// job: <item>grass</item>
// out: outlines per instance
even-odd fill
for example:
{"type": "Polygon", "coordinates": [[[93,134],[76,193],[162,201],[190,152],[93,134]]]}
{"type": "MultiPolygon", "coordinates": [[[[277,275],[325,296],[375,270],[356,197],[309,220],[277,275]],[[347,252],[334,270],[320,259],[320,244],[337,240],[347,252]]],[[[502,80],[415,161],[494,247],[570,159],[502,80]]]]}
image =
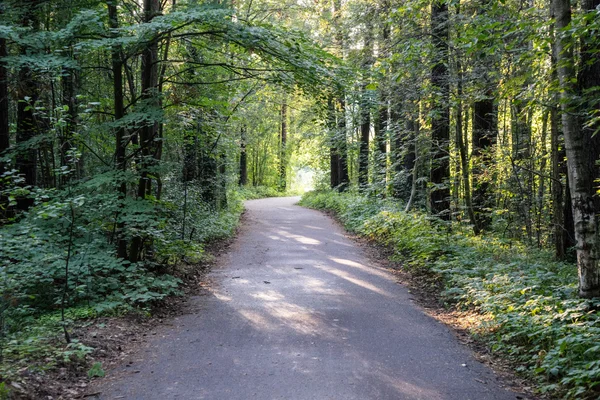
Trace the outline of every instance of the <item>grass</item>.
{"type": "Polygon", "coordinates": [[[472,333],[488,345],[492,352],[511,361],[518,372],[535,380],[539,393],[546,393],[554,398],[579,399],[597,399],[600,394],[600,319],[597,311],[600,307],[600,302],[577,298],[577,274],[576,265],[554,261],[551,254],[491,235],[476,237],[461,225],[446,225],[421,213],[405,213],[397,203],[353,194],[341,194],[333,192],[311,192],[302,198],[300,205],[334,212],[347,229],[389,247],[392,251],[392,257],[408,270],[427,271],[442,277],[445,289],[440,293],[440,300],[449,307],[474,310],[484,316],[480,325],[472,333]]]}

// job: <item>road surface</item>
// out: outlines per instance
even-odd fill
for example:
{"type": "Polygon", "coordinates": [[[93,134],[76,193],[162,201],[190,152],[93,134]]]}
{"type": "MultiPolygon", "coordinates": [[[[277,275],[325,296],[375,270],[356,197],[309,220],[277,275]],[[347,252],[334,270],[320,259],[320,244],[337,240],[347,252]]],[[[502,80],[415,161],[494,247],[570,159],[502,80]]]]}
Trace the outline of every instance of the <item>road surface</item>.
{"type": "Polygon", "coordinates": [[[247,215],[239,236],[221,264],[210,276],[214,283],[209,295],[191,299],[198,311],[174,319],[172,326],[162,330],[135,359],[133,364],[111,372],[119,378],[106,381],[101,388],[100,399],[263,400],[392,400],[403,399],[508,400],[517,398],[517,394],[503,389],[492,372],[473,358],[469,350],[458,343],[446,327],[427,316],[411,302],[407,289],[398,284],[392,273],[371,264],[361,249],[348,239],[337,223],[321,213],[293,205],[299,198],[275,198],[247,202],[247,215]]]}

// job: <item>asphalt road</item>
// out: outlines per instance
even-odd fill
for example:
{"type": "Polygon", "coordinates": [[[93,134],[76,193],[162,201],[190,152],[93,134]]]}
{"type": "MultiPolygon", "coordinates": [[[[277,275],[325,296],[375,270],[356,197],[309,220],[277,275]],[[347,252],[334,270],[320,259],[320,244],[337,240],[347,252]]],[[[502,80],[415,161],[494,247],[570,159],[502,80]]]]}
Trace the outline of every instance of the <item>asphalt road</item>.
{"type": "Polygon", "coordinates": [[[192,299],[198,311],[176,318],[171,327],[162,330],[136,358],[134,364],[112,372],[119,377],[100,386],[102,400],[127,399],[292,400],[375,400],[408,399],[503,400],[516,399],[517,395],[502,388],[494,374],[474,359],[468,349],[458,343],[446,327],[427,316],[411,302],[410,295],[387,270],[371,265],[359,247],[349,240],[338,225],[322,213],[293,205],[299,198],[275,198],[247,202],[248,212],[245,225],[221,266],[210,274],[214,284],[210,295],[192,299]]]}

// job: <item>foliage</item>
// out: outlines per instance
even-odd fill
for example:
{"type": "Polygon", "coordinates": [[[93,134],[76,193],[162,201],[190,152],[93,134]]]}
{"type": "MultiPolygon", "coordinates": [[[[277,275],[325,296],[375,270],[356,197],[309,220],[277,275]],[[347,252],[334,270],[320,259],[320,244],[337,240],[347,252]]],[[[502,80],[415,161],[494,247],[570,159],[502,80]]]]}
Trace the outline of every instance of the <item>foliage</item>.
{"type": "Polygon", "coordinates": [[[486,316],[476,334],[486,341],[493,352],[501,354],[518,365],[518,371],[536,378],[541,384],[541,391],[574,399],[596,398],[600,378],[599,347],[600,335],[598,309],[600,302],[577,298],[576,271],[570,264],[554,261],[549,253],[525,246],[515,241],[488,235],[482,237],[474,236],[456,224],[450,229],[420,213],[407,213],[382,200],[351,194],[340,194],[332,192],[312,192],[303,197],[301,205],[334,212],[347,228],[391,248],[394,256],[404,267],[425,269],[442,277],[446,288],[440,297],[450,306],[473,309],[486,316]]]}
{"type": "Polygon", "coordinates": [[[280,191],[276,188],[267,186],[250,186],[246,187],[242,187],[239,189],[239,193],[244,199],[249,200],[265,198],[272,197],[280,197],[285,196],[288,194],[280,191]]]}
{"type": "MultiPolygon", "coordinates": [[[[0,242],[2,305],[2,335],[0,339],[3,361],[0,367],[1,375],[8,380],[21,366],[44,369],[68,362],[83,362],[92,349],[74,341],[64,347],[62,335],[63,326],[70,330],[77,321],[93,319],[103,315],[116,315],[145,308],[167,296],[178,294],[179,279],[165,272],[184,259],[188,263],[199,263],[202,259],[204,243],[230,236],[237,225],[243,208],[239,195],[233,193],[227,207],[216,212],[200,200],[198,185],[190,185],[189,205],[191,209],[185,218],[194,231],[181,238],[183,196],[169,196],[151,207],[143,207],[138,203],[126,204],[120,208],[118,198],[101,193],[85,195],[84,190],[94,185],[88,180],[80,193],[78,187],[73,187],[70,194],[59,191],[40,191],[33,207],[15,223],[1,227],[0,242]],[[130,228],[143,233],[153,244],[153,258],[136,264],[117,258],[114,247],[108,241],[114,226],[114,215],[117,208],[130,223],[130,228]],[[67,281],[67,299],[64,322],[61,316],[62,289],[65,283],[64,267],[67,256],[70,262],[70,270],[67,281]],[[66,232],[72,224],[68,210],[74,207],[75,231],[72,239],[71,254],[67,255],[69,236],[66,232]]],[[[170,193],[183,193],[172,187],[170,193]]],[[[177,181],[166,185],[180,185],[177,181]]]]}
{"type": "Polygon", "coordinates": [[[102,364],[99,362],[95,362],[92,366],[88,371],[88,377],[92,378],[97,377],[103,377],[105,376],[105,372],[102,368],[102,364]]]}

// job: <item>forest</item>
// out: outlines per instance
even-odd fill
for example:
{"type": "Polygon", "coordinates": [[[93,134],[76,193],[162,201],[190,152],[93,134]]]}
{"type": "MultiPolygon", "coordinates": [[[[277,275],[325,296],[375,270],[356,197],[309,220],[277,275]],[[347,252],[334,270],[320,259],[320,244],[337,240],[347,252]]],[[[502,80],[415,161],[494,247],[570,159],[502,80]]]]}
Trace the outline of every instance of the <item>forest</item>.
{"type": "Polygon", "coordinates": [[[71,335],[75,325],[102,316],[149,311],[161,299],[178,294],[187,269],[207,258],[206,244],[233,235],[247,198],[307,193],[301,203],[334,212],[347,228],[394,250],[391,257],[416,274],[427,272],[441,288],[441,301],[449,307],[475,310],[486,318],[476,330],[493,351],[510,360],[518,372],[535,379],[541,392],[568,398],[597,398],[600,381],[600,302],[599,227],[600,87],[600,0],[467,0],[0,0],[0,399],[7,398],[28,368],[39,372],[75,363],[95,376],[85,361],[94,349],[71,335]]]}

